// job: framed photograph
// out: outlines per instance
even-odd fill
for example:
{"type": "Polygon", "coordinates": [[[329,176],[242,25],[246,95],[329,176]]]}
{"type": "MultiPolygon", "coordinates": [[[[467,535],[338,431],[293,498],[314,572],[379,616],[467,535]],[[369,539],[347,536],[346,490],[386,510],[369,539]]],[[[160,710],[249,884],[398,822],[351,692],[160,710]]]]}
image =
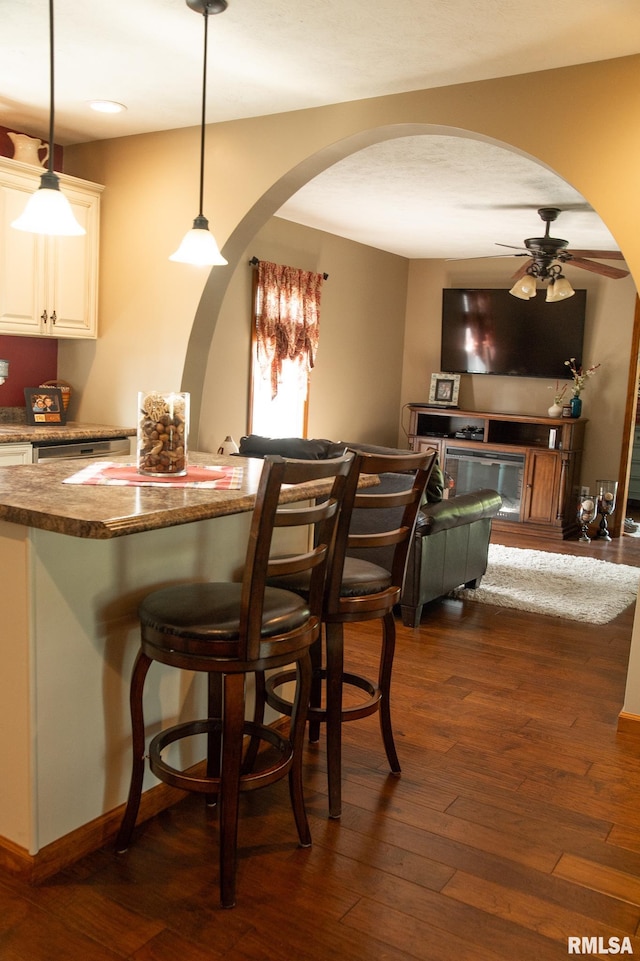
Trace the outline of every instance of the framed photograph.
{"type": "Polygon", "coordinates": [[[64,425],[66,421],[66,414],[63,403],[61,388],[38,387],[40,388],[24,388],[27,424],[35,426],[45,426],[64,425]]]}
{"type": "Polygon", "coordinates": [[[429,405],[433,406],[454,407],[458,407],[458,402],[460,379],[460,375],[456,374],[440,372],[432,374],[431,381],[429,399],[429,405]]]}

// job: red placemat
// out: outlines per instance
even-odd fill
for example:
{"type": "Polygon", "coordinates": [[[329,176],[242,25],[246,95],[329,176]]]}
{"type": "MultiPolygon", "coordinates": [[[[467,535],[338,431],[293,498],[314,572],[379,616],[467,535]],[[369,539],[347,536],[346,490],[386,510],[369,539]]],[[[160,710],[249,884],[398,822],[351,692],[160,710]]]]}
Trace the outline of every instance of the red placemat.
{"type": "Polygon", "coordinates": [[[232,490],[241,488],[243,471],[241,467],[226,466],[204,467],[189,467],[186,475],[181,476],[169,475],[149,476],[138,473],[136,466],[132,464],[120,464],[104,461],[96,461],[66,479],[62,483],[84,485],[138,486],[171,487],[232,490]]]}

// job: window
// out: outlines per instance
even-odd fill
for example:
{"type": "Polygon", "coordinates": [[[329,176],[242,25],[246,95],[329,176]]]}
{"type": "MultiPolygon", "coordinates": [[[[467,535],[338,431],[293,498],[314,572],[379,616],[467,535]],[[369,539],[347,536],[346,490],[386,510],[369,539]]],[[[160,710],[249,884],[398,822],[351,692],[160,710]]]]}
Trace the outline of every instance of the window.
{"type": "Polygon", "coordinates": [[[321,292],[324,275],[259,260],[254,280],[254,317],[252,340],[252,393],[250,407],[250,432],[275,437],[306,435],[310,370],[314,367],[318,344],[321,292]]]}

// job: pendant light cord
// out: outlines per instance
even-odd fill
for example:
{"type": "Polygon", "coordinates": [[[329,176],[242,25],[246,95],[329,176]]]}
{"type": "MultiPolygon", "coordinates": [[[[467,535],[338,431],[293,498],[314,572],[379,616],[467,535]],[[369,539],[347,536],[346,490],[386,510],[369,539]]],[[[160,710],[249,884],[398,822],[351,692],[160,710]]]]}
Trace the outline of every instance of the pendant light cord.
{"type": "Polygon", "coordinates": [[[54,0],[49,0],[49,44],[50,48],[49,52],[50,58],[49,70],[50,74],[50,103],[49,126],[49,141],[48,170],[50,174],[53,174],[54,168],[53,158],[54,152],[54,104],[55,100],[54,93],[54,0]]]}
{"type": "Polygon", "coordinates": [[[204,45],[203,68],[202,103],[201,128],[200,165],[199,200],[199,217],[203,217],[203,199],[204,177],[205,141],[206,103],[207,65],[208,33],[208,8],[206,4],[203,12],[204,20],[204,45]]]}

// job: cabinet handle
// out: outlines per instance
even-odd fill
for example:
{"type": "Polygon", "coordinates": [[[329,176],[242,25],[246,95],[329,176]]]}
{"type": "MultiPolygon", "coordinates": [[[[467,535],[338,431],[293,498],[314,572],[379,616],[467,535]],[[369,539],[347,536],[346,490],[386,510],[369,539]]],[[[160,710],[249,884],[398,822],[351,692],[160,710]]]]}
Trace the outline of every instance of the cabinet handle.
{"type": "Polygon", "coordinates": [[[56,311],[54,310],[51,316],[51,320],[53,325],[57,324],[56,323],[57,317],[56,311]]]}
{"type": "Polygon", "coordinates": [[[47,312],[45,309],[41,315],[41,319],[46,325],[48,317],[47,312]]]}

